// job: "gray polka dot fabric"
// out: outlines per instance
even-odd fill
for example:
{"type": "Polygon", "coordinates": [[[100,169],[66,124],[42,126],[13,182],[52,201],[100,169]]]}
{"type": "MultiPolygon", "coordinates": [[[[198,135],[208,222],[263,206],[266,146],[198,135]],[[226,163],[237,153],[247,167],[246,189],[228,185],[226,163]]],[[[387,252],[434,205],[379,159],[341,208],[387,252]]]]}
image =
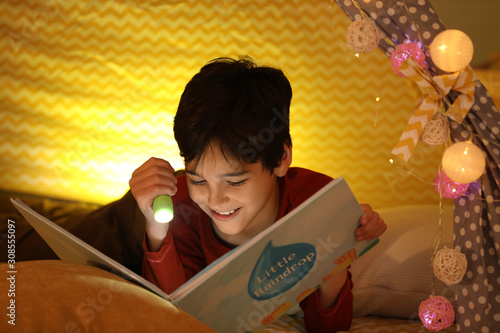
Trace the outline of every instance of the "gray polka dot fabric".
{"type": "Polygon", "coordinates": [[[454,243],[456,248],[466,255],[468,262],[467,272],[461,283],[455,286],[456,312],[459,331],[468,332],[500,332],[500,201],[500,172],[499,168],[500,160],[500,142],[499,138],[500,122],[499,112],[485,88],[480,83],[476,82],[475,102],[463,124],[451,123],[451,137],[456,142],[472,139],[473,143],[482,149],[486,156],[487,167],[481,178],[469,186],[468,195],[455,199],[454,220],[454,243]]]}
{"type": "MultiPolygon", "coordinates": [[[[500,332],[500,169],[500,114],[483,85],[476,80],[475,99],[474,104],[461,125],[449,119],[451,123],[450,136],[454,142],[470,140],[484,152],[486,159],[486,170],[480,178],[469,186],[468,194],[454,200],[454,247],[466,255],[468,263],[467,272],[460,284],[452,286],[455,291],[455,308],[457,328],[458,332],[500,332]]],[[[379,47],[389,58],[397,45],[408,40],[421,43],[426,50],[435,36],[446,28],[428,0],[407,0],[403,1],[387,0],[334,0],[352,21],[368,16],[373,19],[386,38],[381,40],[379,47]]],[[[443,74],[432,62],[429,55],[426,60],[432,76],[443,74]]],[[[458,94],[452,90],[447,97],[452,104],[458,94]]]]}

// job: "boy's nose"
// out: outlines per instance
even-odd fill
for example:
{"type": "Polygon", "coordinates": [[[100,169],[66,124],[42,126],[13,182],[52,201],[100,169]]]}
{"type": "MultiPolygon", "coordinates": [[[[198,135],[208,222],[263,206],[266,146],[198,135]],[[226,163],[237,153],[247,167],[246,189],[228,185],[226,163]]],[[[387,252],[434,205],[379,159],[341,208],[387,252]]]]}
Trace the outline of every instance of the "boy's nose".
{"type": "Polygon", "coordinates": [[[209,207],[212,209],[224,208],[223,205],[228,202],[228,197],[226,196],[225,191],[221,188],[217,186],[214,186],[209,189],[208,194],[208,199],[207,197],[209,207]]]}

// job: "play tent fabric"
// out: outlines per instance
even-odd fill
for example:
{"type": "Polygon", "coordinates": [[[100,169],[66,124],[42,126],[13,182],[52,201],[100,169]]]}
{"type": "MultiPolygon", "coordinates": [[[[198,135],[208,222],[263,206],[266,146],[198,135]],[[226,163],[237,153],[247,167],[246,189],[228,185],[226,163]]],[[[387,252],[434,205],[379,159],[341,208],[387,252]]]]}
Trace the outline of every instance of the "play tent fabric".
{"type": "Polygon", "coordinates": [[[451,137],[457,142],[471,140],[476,145],[480,147],[485,154],[487,167],[485,173],[469,189],[468,196],[455,199],[455,224],[454,228],[455,244],[468,258],[468,266],[466,275],[456,289],[457,308],[459,324],[465,331],[472,329],[484,329],[484,327],[500,327],[500,199],[500,142],[499,138],[500,120],[499,112],[484,87],[476,81],[476,101],[469,115],[462,124],[452,123],[451,137]]]}
{"type": "MultiPolygon", "coordinates": [[[[500,326],[500,252],[500,191],[499,182],[500,172],[499,168],[500,160],[500,114],[491,97],[480,81],[476,79],[474,104],[461,125],[451,119],[451,137],[454,142],[470,140],[486,154],[486,170],[478,180],[470,185],[467,195],[455,199],[454,226],[454,246],[467,256],[468,263],[467,273],[462,281],[455,288],[457,330],[469,332],[489,332],[491,328],[500,326]]],[[[446,29],[429,1],[423,0],[391,1],[350,1],[336,0],[338,4],[352,20],[361,19],[363,13],[375,20],[380,30],[384,32],[386,39],[382,39],[379,46],[389,58],[397,45],[406,41],[420,42],[427,47],[437,34],[446,29]]],[[[432,59],[427,58],[432,73],[444,74],[432,63],[432,59]]],[[[447,95],[452,103],[458,96],[458,92],[452,91],[447,95]]]]}
{"type": "Polygon", "coordinates": [[[280,67],[290,79],[294,93],[291,112],[291,128],[294,147],[293,164],[328,174],[335,177],[344,176],[360,201],[369,203],[376,208],[403,204],[438,203],[438,197],[432,186],[441,148],[420,147],[410,164],[390,164],[390,151],[398,138],[418,93],[413,85],[396,75],[381,52],[356,57],[346,46],[344,31],[349,20],[341,10],[327,1],[263,1],[142,1],[6,0],[0,2],[1,21],[0,60],[0,185],[1,191],[18,192],[104,204],[121,197],[126,191],[131,173],[152,155],[167,159],[177,168],[183,167],[172,132],[172,122],[180,95],[187,81],[209,60],[222,56],[250,55],[257,63],[280,67]]]}

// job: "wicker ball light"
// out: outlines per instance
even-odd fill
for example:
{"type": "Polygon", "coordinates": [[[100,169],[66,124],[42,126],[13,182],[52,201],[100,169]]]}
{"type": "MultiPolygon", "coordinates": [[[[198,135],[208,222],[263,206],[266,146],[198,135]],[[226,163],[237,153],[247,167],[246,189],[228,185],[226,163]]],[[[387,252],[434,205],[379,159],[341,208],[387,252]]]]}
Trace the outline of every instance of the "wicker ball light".
{"type": "Polygon", "coordinates": [[[462,253],[455,249],[444,248],[438,251],[435,256],[432,262],[433,270],[435,276],[446,284],[449,285],[453,285],[459,283],[463,278],[466,272],[467,268],[467,260],[465,254],[462,253]]]}
{"type": "Polygon", "coordinates": [[[453,305],[443,296],[432,296],[421,303],[418,310],[419,316],[423,324],[429,331],[433,332],[437,332],[450,326],[453,324],[455,318],[455,314],[453,309],[453,305]]]}
{"type": "Polygon", "coordinates": [[[380,40],[379,32],[374,22],[371,18],[366,17],[360,20],[357,20],[351,23],[346,30],[346,36],[347,44],[353,51],[357,52],[361,52],[368,53],[372,51],[377,48],[380,40]]]}
{"type": "Polygon", "coordinates": [[[449,127],[449,122],[446,115],[441,113],[437,112],[427,123],[422,131],[421,135],[419,139],[425,144],[434,146],[444,144],[447,140],[450,132],[449,127]]]}

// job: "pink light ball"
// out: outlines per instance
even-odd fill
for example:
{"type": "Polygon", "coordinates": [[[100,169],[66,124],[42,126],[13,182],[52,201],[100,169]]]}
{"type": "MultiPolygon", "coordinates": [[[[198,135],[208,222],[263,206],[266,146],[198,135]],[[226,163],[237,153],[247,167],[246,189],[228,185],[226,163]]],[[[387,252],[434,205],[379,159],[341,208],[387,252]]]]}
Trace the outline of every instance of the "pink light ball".
{"type": "Polygon", "coordinates": [[[411,57],[422,69],[425,65],[425,55],[423,51],[417,43],[404,43],[398,45],[394,51],[391,56],[391,64],[395,72],[402,77],[406,76],[398,70],[403,61],[411,57]]]}
{"type": "Polygon", "coordinates": [[[454,199],[460,197],[466,193],[469,187],[469,183],[459,183],[452,180],[448,177],[444,171],[439,171],[436,176],[434,180],[434,185],[436,192],[440,194],[443,198],[450,199],[454,199]]]}
{"type": "Polygon", "coordinates": [[[418,311],[420,319],[425,327],[432,332],[437,332],[448,327],[452,325],[455,319],[455,314],[453,309],[453,305],[443,296],[432,296],[421,303],[418,311]]]}

